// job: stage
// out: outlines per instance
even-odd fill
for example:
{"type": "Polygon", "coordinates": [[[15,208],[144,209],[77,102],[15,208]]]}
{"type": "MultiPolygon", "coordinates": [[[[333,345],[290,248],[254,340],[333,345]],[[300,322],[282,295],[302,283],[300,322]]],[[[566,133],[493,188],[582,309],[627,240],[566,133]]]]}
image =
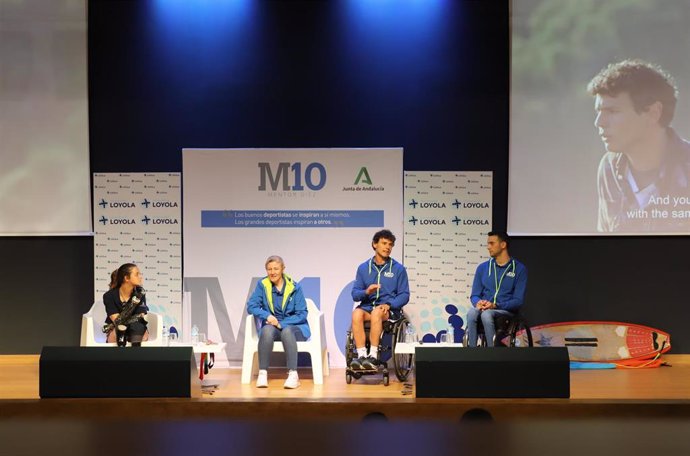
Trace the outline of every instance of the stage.
{"type": "Polygon", "coordinates": [[[38,355],[0,355],[0,419],[23,418],[124,419],[132,416],[134,410],[145,408],[147,418],[156,420],[197,419],[279,419],[283,417],[308,420],[358,420],[370,413],[381,412],[391,419],[427,419],[456,422],[469,409],[484,408],[498,421],[525,419],[586,418],[660,418],[685,420],[690,418],[690,355],[666,355],[663,359],[673,366],[650,369],[576,370],[570,371],[571,399],[417,399],[414,395],[413,378],[406,386],[392,376],[390,386],[383,386],[381,376],[368,376],[346,385],[344,369],[331,369],[331,375],[326,377],[323,385],[313,385],[309,369],[300,370],[301,388],[287,391],[281,387],[285,377],[285,369],[272,369],[269,373],[269,388],[262,389],[240,384],[240,369],[211,369],[204,382],[219,385],[212,393],[206,392],[199,399],[40,399],[38,395],[39,383],[38,355]]]}

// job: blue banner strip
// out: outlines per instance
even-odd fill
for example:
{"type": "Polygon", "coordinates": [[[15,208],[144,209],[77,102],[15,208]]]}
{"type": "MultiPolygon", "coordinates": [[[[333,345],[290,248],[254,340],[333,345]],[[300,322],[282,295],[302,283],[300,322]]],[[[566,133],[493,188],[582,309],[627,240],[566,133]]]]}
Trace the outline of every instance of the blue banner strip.
{"type": "Polygon", "coordinates": [[[257,211],[249,210],[201,210],[201,228],[343,228],[366,227],[384,227],[384,210],[277,210],[257,211]]]}

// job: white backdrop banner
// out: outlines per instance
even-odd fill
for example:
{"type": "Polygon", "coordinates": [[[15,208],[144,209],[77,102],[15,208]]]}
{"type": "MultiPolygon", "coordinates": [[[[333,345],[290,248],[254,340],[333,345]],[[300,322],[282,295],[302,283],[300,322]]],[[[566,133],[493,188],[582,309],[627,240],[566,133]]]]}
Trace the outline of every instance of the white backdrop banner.
{"type": "Polygon", "coordinates": [[[469,300],[476,266],[487,259],[486,235],[492,228],[492,172],[420,172],[405,172],[405,262],[410,280],[411,302],[415,304],[407,306],[406,312],[420,338],[427,342],[436,341],[452,326],[457,343],[462,340],[466,315],[471,304],[469,300]]]}
{"type": "Polygon", "coordinates": [[[147,303],[151,311],[163,315],[163,325],[179,328],[182,321],[182,290],[180,173],[94,173],[93,207],[95,236],[94,257],[95,274],[94,279],[94,301],[100,301],[104,292],[108,290],[111,272],[122,264],[130,262],[137,264],[144,276],[143,286],[146,290],[147,303]]]}
{"type": "MultiPolygon", "coordinates": [[[[264,262],[269,255],[280,255],[285,261],[286,273],[301,282],[307,298],[312,299],[325,315],[327,340],[332,366],[344,366],[344,344],[353,304],[350,293],[357,266],[372,256],[371,240],[374,233],[385,226],[397,235],[402,246],[403,211],[402,206],[402,148],[387,149],[183,149],[184,233],[184,277],[185,307],[189,307],[192,322],[210,339],[227,343],[226,357],[216,360],[238,366],[241,360],[244,338],[245,307],[258,279],[265,276],[264,262]]],[[[401,247],[393,256],[402,259],[401,247]]]]}

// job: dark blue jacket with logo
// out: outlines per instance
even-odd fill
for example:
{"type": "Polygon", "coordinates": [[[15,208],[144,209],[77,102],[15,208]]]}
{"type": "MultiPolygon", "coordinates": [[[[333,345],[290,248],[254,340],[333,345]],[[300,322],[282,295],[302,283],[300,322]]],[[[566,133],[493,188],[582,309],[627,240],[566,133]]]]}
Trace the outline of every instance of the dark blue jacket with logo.
{"type": "Polygon", "coordinates": [[[392,309],[398,310],[408,303],[410,296],[408,278],[406,270],[403,265],[391,258],[381,266],[376,265],[373,257],[360,265],[357,270],[356,276],[351,295],[353,300],[361,303],[358,307],[370,312],[374,306],[381,304],[389,304],[392,309]],[[380,284],[382,288],[369,295],[366,294],[366,289],[373,284],[380,284]]]}
{"type": "Polygon", "coordinates": [[[495,303],[498,309],[506,310],[512,312],[517,312],[523,304],[527,283],[527,268],[520,262],[512,258],[503,266],[498,266],[493,258],[488,261],[482,263],[477,267],[472,288],[471,299],[472,305],[476,307],[477,301],[486,300],[495,303]]]}

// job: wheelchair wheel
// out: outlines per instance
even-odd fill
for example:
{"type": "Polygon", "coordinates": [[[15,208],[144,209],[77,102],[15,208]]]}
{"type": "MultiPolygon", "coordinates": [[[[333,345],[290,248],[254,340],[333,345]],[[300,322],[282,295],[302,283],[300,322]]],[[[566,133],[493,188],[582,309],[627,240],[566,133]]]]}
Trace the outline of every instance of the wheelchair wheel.
{"type": "Polygon", "coordinates": [[[390,382],[388,374],[384,374],[383,379],[383,385],[385,386],[389,386],[389,382],[390,382]]]}
{"type": "Polygon", "coordinates": [[[529,347],[533,347],[533,338],[530,327],[529,326],[525,326],[525,328],[524,328],[527,335],[528,341],[528,345],[529,347]]]}
{"type": "Polygon", "coordinates": [[[522,320],[519,320],[516,324],[514,328],[511,328],[509,343],[510,347],[522,346],[533,347],[533,338],[530,327],[522,320]],[[526,342],[527,345],[522,345],[526,342]]]}
{"type": "Polygon", "coordinates": [[[352,380],[352,376],[348,371],[346,374],[346,382],[347,384],[351,384],[352,380]]]}
{"type": "Polygon", "coordinates": [[[393,329],[392,345],[393,361],[396,376],[400,382],[404,382],[407,378],[412,368],[413,356],[412,354],[397,354],[395,348],[398,342],[403,342],[404,340],[406,331],[409,324],[407,319],[403,318],[396,323],[393,329]]]}
{"type": "Polygon", "coordinates": [[[354,357],[355,350],[354,346],[354,342],[353,338],[352,331],[348,331],[346,334],[346,343],[345,348],[346,362],[346,366],[349,367],[354,357]]]}
{"type": "MultiPolygon", "coordinates": [[[[477,346],[480,347],[485,347],[486,345],[486,341],[485,337],[483,333],[477,335],[477,346]]],[[[467,332],[466,330],[463,336],[462,343],[463,348],[464,347],[469,347],[469,337],[467,332]]]]}

